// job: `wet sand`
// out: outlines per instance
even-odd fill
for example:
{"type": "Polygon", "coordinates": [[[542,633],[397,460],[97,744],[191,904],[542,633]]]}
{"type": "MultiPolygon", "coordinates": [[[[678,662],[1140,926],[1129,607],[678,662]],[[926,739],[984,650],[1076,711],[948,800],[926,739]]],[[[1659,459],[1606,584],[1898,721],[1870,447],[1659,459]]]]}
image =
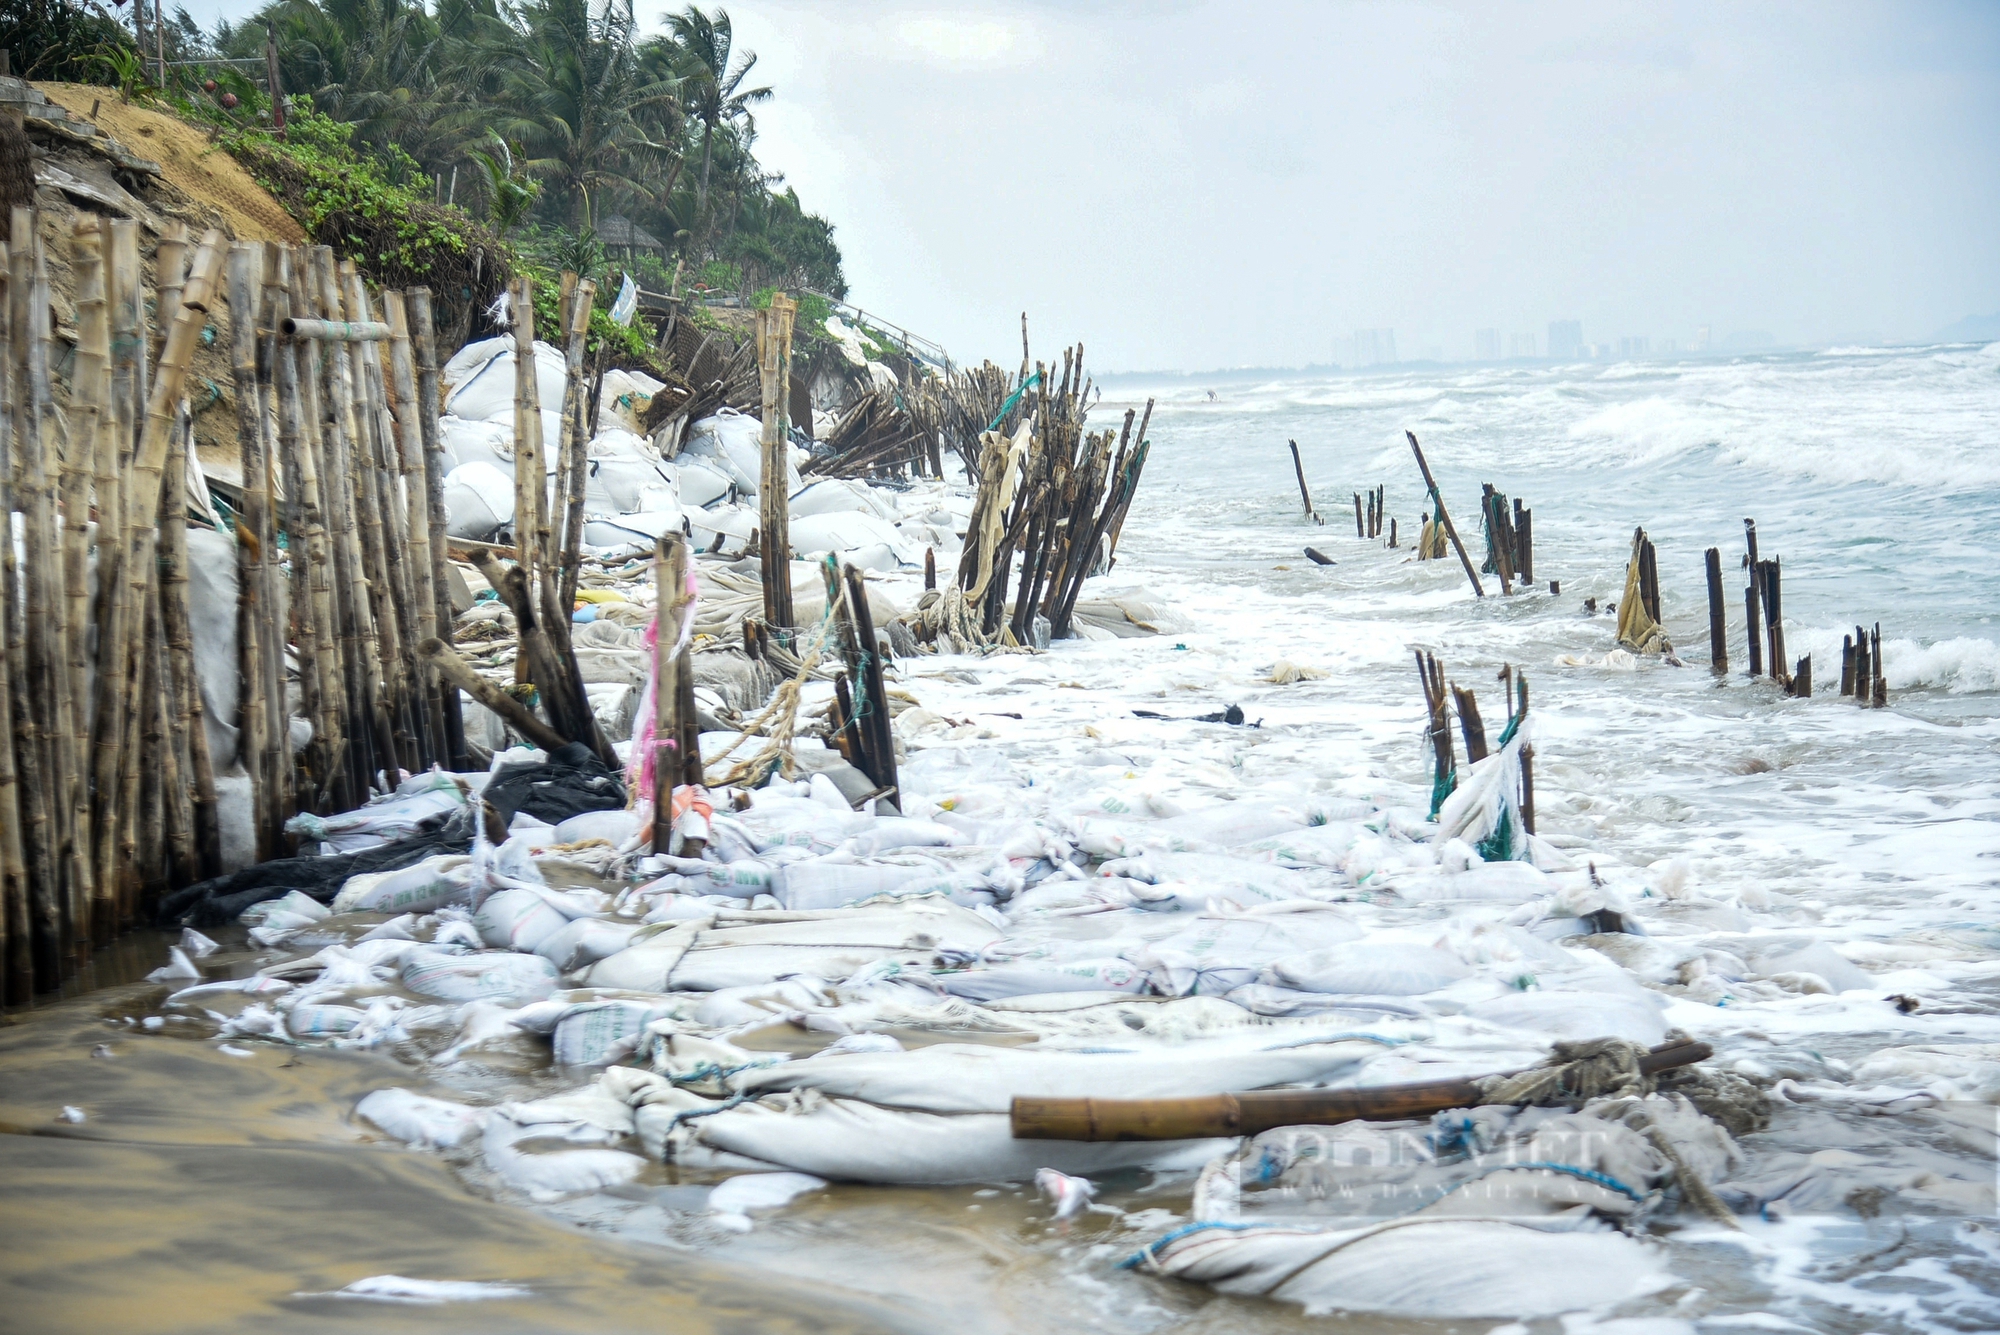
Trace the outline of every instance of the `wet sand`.
{"type": "Polygon", "coordinates": [[[109,1026],[104,1018],[148,1013],[163,989],[142,983],[93,993],[16,1017],[0,1028],[0,1152],[0,1331],[186,1332],[317,1331],[873,1331],[935,1328],[917,1311],[665,1247],[647,1247],[604,1237],[471,1193],[444,1161],[371,1138],[346,1118],[361,1094],[390,1083],[422,1087],[405,1066],[368,1053],[253,1047],[249,1057],[229,1057],[210,1042],[109,1026]],[[311,1296],[383,1274],[513,1284],[532,1291],[522,1298],[421,1305],[311,1296]],[[81,1125],[58,1120],[65,1104],[87,1111],[81,1125]]]}

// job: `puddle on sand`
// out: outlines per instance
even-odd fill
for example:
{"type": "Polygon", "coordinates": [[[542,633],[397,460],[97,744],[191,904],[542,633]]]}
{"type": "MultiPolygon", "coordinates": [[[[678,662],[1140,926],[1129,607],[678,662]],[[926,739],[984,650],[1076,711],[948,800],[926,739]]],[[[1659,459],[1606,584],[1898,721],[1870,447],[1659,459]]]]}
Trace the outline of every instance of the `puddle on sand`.
{"type": "Polygon", "coordinates": [[[390,1084],[419,1085],[409,1070],[372,1054],[254,1047],[249,1058],[231,1058],[209,1043],[106,1027],[101,1017],[148,1013],[159,989],[138,986],[97,993],[26,1014],[0,1026],[0,1144],[0,1329],[25,1331],[218,1332],[347,1330],[525,1332],[915,1330],[926,1323],[897,1306],[664,1248],[588,1235],[531,1211],[479,1198],[438,1158],[373,1141],[345,1120],[361,1093],[390,1084]],[[501,1283],[529,1290],[524,1297],[421,1306],[317,1296],[367,1277],[387,1275],[501,1283]],[[80,1125],[57,1120],[65,1104],[85,1110],[80,1125]]]}

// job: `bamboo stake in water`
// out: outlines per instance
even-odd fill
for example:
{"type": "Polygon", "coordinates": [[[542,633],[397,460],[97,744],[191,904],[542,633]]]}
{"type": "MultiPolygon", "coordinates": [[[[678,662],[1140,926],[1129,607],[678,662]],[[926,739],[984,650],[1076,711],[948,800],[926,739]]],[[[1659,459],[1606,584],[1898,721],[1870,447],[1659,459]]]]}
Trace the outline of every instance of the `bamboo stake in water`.
{"type": "Polygon", "coordinates": [[[1478,597],[1483,597],[1483,587],[1449,516],[1436,483],[1428,467],[1428,463],[1414,434],[1406,430],[1406,437],[1411,445],[1434,505],[1435,511],[1447,534],[1478,597]]]}
{"type": "Polygon", "coordinates": [[[1706,550],[1705,559],[1709,609],[1712,671],[1719,675],[1728,672],[1728,651],[1726,637],[1726,607],[1719,547],[1706,550]]]}

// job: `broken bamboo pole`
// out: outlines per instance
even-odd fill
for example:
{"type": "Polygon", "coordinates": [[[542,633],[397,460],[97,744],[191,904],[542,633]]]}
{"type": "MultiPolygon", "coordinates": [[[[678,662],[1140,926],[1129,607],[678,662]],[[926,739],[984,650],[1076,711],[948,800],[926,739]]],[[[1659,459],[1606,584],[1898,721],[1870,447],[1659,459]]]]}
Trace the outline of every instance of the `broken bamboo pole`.
{"type": "Polygon", "coordinates": [[[1304,514],[1316,523],[1323,523],[1312,504],[1303,467],[1301,454],[1295,439],[1291,439],[1289,444],[1302,499],[1304,514]]]}
{"type": "Polygon", "coordinates": [[[765,623],[784,633],[795,624],[794,596],[791,584],[789,522],[789,373],[796,304],[781,292],[773,294],[769,308],[756,312],[755,335],[761,394],[762,422],[759,489],[760,560],[765,623]]]}
{"type": "Polygon", "coordinates": [[[1477,574],[1446,510],[1436,483],[1414,432],[1406,431],[1406,436],[1411,446],[1432,499],[1438,519],[1443,525],[1477,596],[1483,598],[1484,592],[1477,574]]]}
{"type": "Polygon", "coordinates": [[[1719,548],[1711,547],[1705,553],[1706,576],[1708,597],[1712,671],[1720,676],[1728,672],[1728,652],[1726,638],[1726,607],[1719,548]]]}

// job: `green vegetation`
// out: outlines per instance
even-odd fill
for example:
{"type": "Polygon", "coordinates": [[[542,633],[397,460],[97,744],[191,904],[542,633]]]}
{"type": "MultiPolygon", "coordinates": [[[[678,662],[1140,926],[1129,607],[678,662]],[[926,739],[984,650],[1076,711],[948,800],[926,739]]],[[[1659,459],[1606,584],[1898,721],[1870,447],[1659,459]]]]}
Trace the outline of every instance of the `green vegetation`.
{"type": "MultiPolygon", "coordinates": [[[[273,0],[248,20],[190,37],[188,24],[168,27],[187,60],[262,57],[267,23],[276,34],[282,77],[292,94],[308,93],[320,114],[345,128],[354,151],[380,163],[379,175],[396,184],[428,181],[432,204],[457,203],[530,254],[553,263],[565,248],[588,257],[591,239],[628,235],[610,220],[627,219],[659,242],[661,251],[601,241],[612,254],[606,266],[631,271],[656,291],[669,283],[676,263],[714,287],[745,294],[766,286],[846,293],[833,225],[807,210],[778,174],[756,161],[754,108],[774,94],[751,80],[757,56],[736,47],[728,12],[687,6],[656,32],[642,33],[629,0],[273,0]]],[[[268,117],[261,94],[238,78],[196,68],[175,71],[182,97],[213,104],[228,90],[240,103],[230,119],[246,127],[268,117]]]]}

